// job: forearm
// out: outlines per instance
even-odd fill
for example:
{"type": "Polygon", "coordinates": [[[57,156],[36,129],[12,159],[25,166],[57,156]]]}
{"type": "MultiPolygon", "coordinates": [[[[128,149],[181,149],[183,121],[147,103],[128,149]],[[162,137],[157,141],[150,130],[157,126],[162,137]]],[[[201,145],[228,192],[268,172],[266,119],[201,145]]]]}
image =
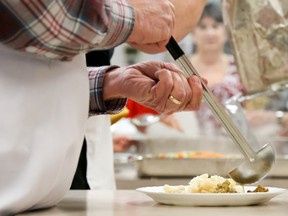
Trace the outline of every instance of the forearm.
{"type": "Polygon", "coordinates": [[[90,92],[90,101],[89,112],[91,115],[96,114],[113,114],[117,113],[123,109],[126,104],[126,98],[117,98],[117,89],[115,89],[116,84],[113,86],[113,78],[108,82],[104,83],[105,77],[112,70],[119,67],[115,66],[104,66],[102,67],[88,67],[89,80],[90,92]],[[103,89],[105,85],[105,90],[103,89]]]}
{"type": "Polygon", "coordinates": [[[176,20],[175,27],[173,31],[173,35],[176,40],[178,41],[184,38],[187,34],[193,30],[197,23],[202,13],[202,11],[206,3],[206,0],[170,0],[170,1],[175,7],[175,16],[176,20]]]}
{"type": "Polygon", "coordinates": [[[167,51],[166,46],[172,34],[176,39],[178,41],[182,39],[190,32],[191,32],[196,25],[199,19],[205,4],[207,0],[173,0],[169,1],[151,0],[146,0],[149,4],[144,7],[144,5],[140,3],[145,1],[129,0],[131,4],[135,8],[135,27],[133,31],[127,41],[131,45],[135,48],[144,52],[153,54],[162,52],[167,51]],[[155,2],[160,2],[158,9],[155,6],[155,2]],[[172,14],[172,18],[166,15],[172,14]],[[154,42],[149,40],[154,38],[154,42]],[[140,16],[136,15],[140,12],[140,16]],[[170,22],[166,21],[170,19],[170,22]],[[155,40],[156,37],[159,40],[155,40]],[[161,20],[161,16],[162,18],[162,23],[161,20]]]}

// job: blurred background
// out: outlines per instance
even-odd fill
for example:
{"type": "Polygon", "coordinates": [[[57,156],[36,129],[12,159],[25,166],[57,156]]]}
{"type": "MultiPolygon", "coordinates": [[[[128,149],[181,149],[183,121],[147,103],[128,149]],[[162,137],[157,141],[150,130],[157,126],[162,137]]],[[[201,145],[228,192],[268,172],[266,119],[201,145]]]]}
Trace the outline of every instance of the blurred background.
{"type": "MultiPolygon", "coordinates": [[[[255,30],[253,37],[257,39],[257,54],[253,53],[253,42],[247,41],[245,53],[240,42],[245,36],[244,32],[240,39],[241,29],[233,29],[234,21],[227,12],[225,20],[223,8],[231,6],[231,1],[207,1],[207,5],[212,5],[202,16],[196,28],[179,43],[187,56],[201,75],[208,80],[208,86],[223,105],[241,131],[256,152],[266,143],[271,143],[276,152],[277,164],[270,174],[271,177],[288,177],[288,171],[283,167],[287,165],[288,145],[288,118],[286,114],[288,107],[287,74],[287,63],[281,65],[284,69],[277,78],[270,78],[267,74],[273,72],[267,55],[271,57],[270,61],[274,63],[279,53],[287,55],[287,50],[281,50],[275,43],[280,43],[287,39],[270,35],[262,44],[255,30]],[[251,68],[250,74],[242,68],[251,68]],[[244,55],[252,60],[243,60],[244,55]],[[270,67],[270,72],[263,71],[270,67]],[[261,60],[264,67],[259,66],[261,60]],[[257,67],[259,71],[252,71],[257,67]],[[255,77],[260,72],[261,76],[255,77]],[[273,36],[273,40],[267,40],[273,36]],[[281,85],[277,84],[281,81],[281,85]]],[[[188,178],[202,173],[206,170],[210,174],[225,175],[229,170],[241,162],[241,155],[237,147],[223,129],[203,101],[203,105],[198,112],[182,112],[169,115],[160,115],[153,111],[140,106],[133,101],[129,101],[124,111],[116,116],[111,116],[112,122],[111,129],[114,141],[114,155],[116,179],[120,188],[128,187],[124,180],[129,177],[150,179],[161,178],[188,178]]],[[[141,52],[124,43],[115,49],[111,64],[124,66],[148,60],[158,60],[170,62],[174,62],[168,52],[152,55],[141,52]]],[[[267,6],[257,6],[269,11],[282,9],[286,12],[280,5],[274,5],[269,1],[264,2],[268,2],[267,6]]],[[[278,27],[275,23],[269,27],[266,22],[267,32],[278,27]]],[[[261,24],[256,15],[250,24],[261,24]]],[[[278,18],[281,14],[273,14],[278,18]]],[[[281,20],[287,24],[287,20],[281,20]]]]}

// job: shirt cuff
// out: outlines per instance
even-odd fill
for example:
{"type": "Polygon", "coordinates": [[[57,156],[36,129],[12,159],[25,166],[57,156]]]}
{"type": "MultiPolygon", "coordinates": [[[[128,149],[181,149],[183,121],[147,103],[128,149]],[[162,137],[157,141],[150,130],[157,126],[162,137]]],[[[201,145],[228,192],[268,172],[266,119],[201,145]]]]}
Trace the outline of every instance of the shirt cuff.
{"type": "Polygon", "coordinates": [[[106,13],[110,15],[109,16],[110,20],[109,19],[108,31],[105,37],[101,43],[104,46],[109,48],[110,47],[114,47],[119,45],[126,41],[130,35],[132,31],[134,26],[135,18],[134,9],[128,4],[126,0],[114,0],[112,1],[108,1],[110,2],[105,5],[106,13]]]}
{"type": "Polygon", "coordinates": [[[118,98],[104,101],[103,94],[103,84],[105,73],[116,68],[118,68],[118,66],[112,65],[113,66],[93,67],[88,67],[89,78],[90,92],[90,96],[89,113],[90,115],[103,114],[115,114],[119,112],[125,107],[127,100],[126,98],[118,98]]]}

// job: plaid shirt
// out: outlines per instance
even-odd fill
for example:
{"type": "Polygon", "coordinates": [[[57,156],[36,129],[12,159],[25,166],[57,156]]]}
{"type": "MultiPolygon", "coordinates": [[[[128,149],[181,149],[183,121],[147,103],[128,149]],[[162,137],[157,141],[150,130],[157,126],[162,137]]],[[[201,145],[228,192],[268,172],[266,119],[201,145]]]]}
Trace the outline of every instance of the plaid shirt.
{"type": "Polygon", "coordinates": [[[113,114],[117,113],[122,110],[125,105],[126,105],[127,99],[122,98],[105,101],[103,99],[103,93],[102,95],[103,90],[102,86],[105,73],[109,71],[110,70],[117,68],[119,66],[105,66],[97,68],[97,70],[96,71],[94,67],[88,67],[89,76],[90,84],[90,105],[89,109],[91,115],[96,114],[107,114],[105,113],[113,114]]]}
{"type": "MultiPolygon", "coordinates": [[[[0,43],[17,50],[56,60],[69,61],[75,56],[80,53],[85,53],[94,49],[108,49],[116,46],[126,41],[132,30],[134,23],[134,11],[125,0],[0,0],[0,43]]],[[[91,96],[90,107],[93,113],[104,113],[110,110],[115,102],[115,110],[119,109],[117,101],[113,101],[107,102],[106,106],[100,101],[102,90],[103,73],[107,70],[94,68],[90,72],[90,89],[92,89],[91,96]]]]}

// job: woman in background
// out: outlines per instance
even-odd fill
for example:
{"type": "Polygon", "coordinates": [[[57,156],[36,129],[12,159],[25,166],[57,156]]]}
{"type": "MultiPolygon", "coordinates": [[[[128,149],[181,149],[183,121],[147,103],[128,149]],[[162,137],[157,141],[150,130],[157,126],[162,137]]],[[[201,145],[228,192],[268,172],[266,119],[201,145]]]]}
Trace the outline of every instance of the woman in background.
{"type": "MultiPolygon", "coordinates": [[[[192,33],[194,48],[194,52],[189,59],[200,74],[202,76],[208,78],[208,86],[212,92],[222,104],[228,99],[234,95],[241,93],[243,89],[237,69],[232,55],[224,52],[227,36],[223,21],[221,9],[218,4],[211,3],[206,5],[197,26],[192,33]]],[[[201,131],[202,135],[210,134],[215,135],[219,135],[222,130],[220,123],[214,116],[207,104],[203,103],[200,108],[196,113],[198,119],[200,131],[201,131]]]]}

